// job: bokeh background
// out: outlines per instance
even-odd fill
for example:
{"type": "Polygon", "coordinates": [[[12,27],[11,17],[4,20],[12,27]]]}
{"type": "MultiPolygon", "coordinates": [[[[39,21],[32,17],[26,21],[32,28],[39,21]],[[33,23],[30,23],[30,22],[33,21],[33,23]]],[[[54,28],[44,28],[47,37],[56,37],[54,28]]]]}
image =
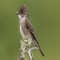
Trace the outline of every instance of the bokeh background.
{"type": "Polygon", "coordinates": [[[19,48],[20,48],[20,44],[19,42],[22,38],[19,31],[18,17],[16,17],[18,16],[14,13],[20,9],[21,5],[26,4],[27,7],[29,12],[29,17],[33,26],[34,30],[35,30],[35,34],[39,43],[40,44],[43,51],[45,55],[45,57],[42,57],[38,50],[34,50],[33,52],[34,58],[34,60],[60,60],[60,0],[0,0],[0,60],[17,60],[17,57],[18,59],[20,53],[19,48]]]}

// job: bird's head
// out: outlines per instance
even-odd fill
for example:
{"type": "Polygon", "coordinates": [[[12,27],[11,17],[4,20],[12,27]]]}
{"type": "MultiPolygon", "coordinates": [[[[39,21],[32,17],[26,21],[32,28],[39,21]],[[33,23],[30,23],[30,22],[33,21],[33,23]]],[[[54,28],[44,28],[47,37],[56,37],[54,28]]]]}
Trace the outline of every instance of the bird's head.
{"type": "Polygon", "coordinates": [[[28,12],[25,4],[23,5],[22,5],[18,12],[15,13],[19,15],[18,16],[20,17],[20,19],[24,17],[25,16],[29,17],[28,16],[28,12]]]}

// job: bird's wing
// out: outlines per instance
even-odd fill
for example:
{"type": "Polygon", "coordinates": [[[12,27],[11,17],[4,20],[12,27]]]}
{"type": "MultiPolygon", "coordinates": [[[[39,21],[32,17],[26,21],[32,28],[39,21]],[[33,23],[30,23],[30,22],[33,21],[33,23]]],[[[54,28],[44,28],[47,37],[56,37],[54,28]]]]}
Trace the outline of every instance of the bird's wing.
{"type": "Polygon", "coordinates": [[[30,21],[31,20],[26,19],[28,20],[25,20],[25,23],[26,27],[29,31],[32,36],[33,40],[33,43],[38,47],[40,52],[41,52],[42,56],[44,56],[43,52],[42,51],[36,38],[34,34],[34,29],[33,31],[32,25],[30,21]]]}
{"type": "Polygon", "coordinates": [[[31,20],[26,19],[25,22],[26,27],[30,30],[28,31],[34,32],[32,26],[31,22],[29,21],[31,20]]]}
{"type": "Polygon", "coordinates": [[[33,31],[32,25],[30,21],[31,20],[27,20],[26,18],[25,23],[26,27],[29,31],[32,36],[32,37],[34,41],[33,41],[36,46],[38,46],[39,45],[36,38],[34,34],[34,29],[33,31]]]}

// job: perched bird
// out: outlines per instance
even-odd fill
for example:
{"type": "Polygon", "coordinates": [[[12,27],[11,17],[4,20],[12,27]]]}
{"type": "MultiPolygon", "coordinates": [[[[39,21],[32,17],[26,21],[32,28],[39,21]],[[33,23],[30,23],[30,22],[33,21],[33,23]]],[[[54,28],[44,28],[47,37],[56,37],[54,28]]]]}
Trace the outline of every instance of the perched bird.
{"type": "Polygon", "coordinates": [[[26,6],[27,5],[22,5],[18,12],[15,13],[18,14],[19,20],[19,27],[21,35],[23,39],[27,40],[31,39],[35,46],[38,47],[38,48],[41,53],[43,57],[44,55],[44,54],[41,49],[37,40],[34,34],[34,31],[32,27],[31,23],[29,19],[28,12],[26,6]]]}

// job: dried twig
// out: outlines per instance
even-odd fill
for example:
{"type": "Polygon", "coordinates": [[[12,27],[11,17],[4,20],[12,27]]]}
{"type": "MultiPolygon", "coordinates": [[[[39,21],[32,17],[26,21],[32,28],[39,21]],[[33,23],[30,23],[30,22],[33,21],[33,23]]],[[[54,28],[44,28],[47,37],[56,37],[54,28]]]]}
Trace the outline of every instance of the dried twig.
{"type": "Polygon", "coordinates": [[[20,52],[20,58],[19,56],[18,60],[28,60],[27,56],[25,55],[28,54],[30,59],[31,60],[33,60],[32,50],[35,49],[39,49],[36,47],[30,48],[32,42],[31,38],[30,40],[22,40],[20,41],[21,45],[20,52]]]}

